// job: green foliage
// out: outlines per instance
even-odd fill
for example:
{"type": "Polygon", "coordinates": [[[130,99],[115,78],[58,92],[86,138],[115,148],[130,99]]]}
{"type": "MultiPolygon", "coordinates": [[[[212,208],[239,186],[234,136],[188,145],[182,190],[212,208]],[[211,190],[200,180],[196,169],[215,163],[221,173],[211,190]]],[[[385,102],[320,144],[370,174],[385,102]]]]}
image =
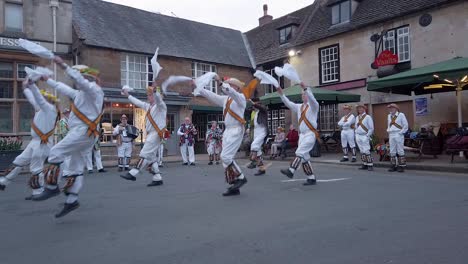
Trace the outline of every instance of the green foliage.
{"type": "Polygon", "coordinates": [[[23,142],[21,137],[0,137],[0,151],[16,151],[21,150],[21,149],[23,142]]]}

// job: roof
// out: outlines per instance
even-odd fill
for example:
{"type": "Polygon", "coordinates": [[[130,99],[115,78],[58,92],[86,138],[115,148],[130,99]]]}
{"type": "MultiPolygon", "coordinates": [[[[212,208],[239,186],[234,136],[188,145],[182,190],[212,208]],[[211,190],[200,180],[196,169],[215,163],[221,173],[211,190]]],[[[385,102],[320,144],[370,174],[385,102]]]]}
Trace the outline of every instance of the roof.
{"type": "Polygon", "coordinates": [[[138,53],[153,54],[158,45],[160,49],[159,54],[163,56],[170,56],[243,67],[252,67],[241,31],[201,23],[179,18],[158,14],[125,6],[97,0],[80,0],[73,2],[73,23],[76,34],[87,45],[138,53]]]}
{"type": "Polygon", "coordinates": [[[322,1],[313,16],[309,18],[302,32],[295,41],[295,45],[300,45],[350,31],[370,25],[382,22],[414,13],[446,4],[451,2],[455,2],[460,0],[371,0],[361,0],[351,18],[350,22],[338,25],[332,25],[331,10],[330,4],[334,3],[333,1],[321,0],[316,0],[316,2],[322,1]]]}
{"type": "MultiPolygon", "coordinates": [[[[360,102],[360,95],[343,92],[330,90],[319,88],[312,88],[312,91],[316,100],[323,104],[323,103],[328,104],[343,103],[356,102],[360,102]]],[[[297,85],[288,88],[284,90],[284,94],[291,100],[297,103],[302,101],[302,87],[297,85]]],[[[260,99],[263,103],[268,104],[282,104],[281,98],[277,92],[274,92],[261,97],[260,99]]]]}
{"type": "MultiPolygon", "coordinates": [[[[315,4],[313,4],[276,19],[262,26],[257,27],[245,33],[248,39],[250,47],[256,62],[259,65],[287,57],[288,52],[293,45],[289,44],[279,45],[279,36],[278,29],[289,24],[300,24],[298,32],[300,32],[300,28],[303,26],[304,22],[309,14],[313,13],[315,4]]],[[[293,34],[293,42],[295,38],[293,34]]]]}
{"type": "Polygon", "coordinates": [[[459,80],[468,74],[468,58],[457,57],[457,58],[452,59],[441,62],[423,67],[417,68],[379,79],[368,82],[368,86],[367,88],[369,91],[388,92],[411,95],[413,90],[416,94],[422,94],[442,92],[450,91],[454,91],[456,88],[446,89],[437,89],[425,90],[424,86],[434,83],[446,83],[444,82],[438,81],[434,78],[434,74],[438,75],[440,80],[447,79],[451,80],[455,79],[459,80]]]}

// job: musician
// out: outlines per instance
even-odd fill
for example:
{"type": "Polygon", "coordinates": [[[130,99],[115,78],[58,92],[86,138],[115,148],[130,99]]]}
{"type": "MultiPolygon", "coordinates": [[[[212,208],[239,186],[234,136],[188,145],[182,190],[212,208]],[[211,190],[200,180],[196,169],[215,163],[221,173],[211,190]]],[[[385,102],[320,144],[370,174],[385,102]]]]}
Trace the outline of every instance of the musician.
{"type": "Polygon", "coordinates": [[[357,106],[358,115],[356,119],[355,128],[355,132],[356,142],[358,146],[361,153],[362,166],[358,169],[364,170],[373,171],[373,159],[370,152],[370,140],[374,130],[374,124],[371,116],[367,114],[367,107],[362,104],[357,106]]]}
{"type": "Polygon", "coordinates": [[[118,160],[118,170],[121,171],[123,170],[128,171],[129,169],[132,153],[133,143],[134,139],[127,133],[129,125],[127,115],[123,114],[120,119],[121,123],[116,126],[113,131],[113,136],[115,136],[117,140],[118,160]]]}
{"type": "MultiPolygon", "coordinates": [[[[31,133],[32,139],[24,151],[18,156],[14,160],[11,168],[7,170],[5,177],[0,177],[0,190],[4,190],[9,183],[21,172],[22,168],[28,165],[32,175],[29,181],[29,185],[32,190],[32,195],[38,195],[43,191],[44,177],[42,170],[45,161],[53,144],[53,135],[58,117],[57,98],[51,94],[44,92],[42,96],[34,82],[27,80],[23,82],[23,91],[25,96],[35,109],[35,114],[32,122],[31,133]]],[[[33,196],[29,196],[25,200],[31,200],[33,196]]]]}
{"type": "Polygon", "coordinates": [[[97,128],[102,116],[104,93],[100,86],[99,71],[83,65],[78,65],[71,68],[59,57],[55,55],[54,62],[66,71],[67,75],[73,79],[76,85],[76,90],[62,83],[51,79],[46,76],[41,77],[49,85],[72,100],[70,118],[68,122],[70,130],[63,140],[53,147],[47,160],[48,164],[45,168],[46,187],[42,193],[32,199],[39,201],[48,199],[60,193],[57,182],[60,171],[60,164],[64,162],[66,156],[70,156],[71,160],[68,169],[71,175],[64,175],[66,182],[63,189],[67,197],[63,210],[54,216],[57,217],[62,217],[79,207],[78,196],[83,184],[83,170],[85,165],[83,156],[83,152],[90,151],[99,136],[97,128]]]}
{"type": "Polygon", "coordinates": [[[222,137],[222,131],[218,126],[217,122],[212,120],[211,124],[211,128],[207,130],[206,137],[206,141],[207,151],[209,155],[209,161],[208,165],[213,165],[213,161],[215,161],[217,166],[219,163],[220,157],[219,155],[221,151],[222,137]]]}
{"type": "Polygon", "coordinates": [[[389,135],[389,139],[391,162],[391,167],[388,171],[392,172],[396,171],[400,172],[404,172],[404,168],[406,167],[406,163],[404,147],[404,135],[408,130],[408,122],[404,114],[400,110],[398,105],[394,103],[388,105],[389,113],[387,121],[387,131],[389,135]]]}
{"type": "Polygon", "coordinates": [[[180,143],[179,141],[180,149],[183,161],[183,165],[190,165],[195,166],[195,160],[194,149],[195,137],[198,133],[195,127],[192,123],[190,118],[186,117],[183,124],[181,124],[180,128],[179,128],[177,133],[180,138],[180,143]],[[187,161],[187,151],[188,150],[189,158],[187,161]]]}
{"type": "Polygon", "coordinates": [[[349,105],[345,105],[343,108],[345,114],[338,123],[338,125],[341,129],[341,142],[344,156],[339,162],[346,162],[350,160],[348,154],[349,150],[348,148],[348,144],[351,149],[352,155],[352,162],[356,162],[355,133],[354,129],[355,127],[355,116],[351,113],[352,107],[349,105]]]}
{"type": "Polygon", "coordinates": [[[263,153],[262,149],[265,142],[265,140],[268,135],[268,111],[266,107],[261,104],[259,98],[255,98],[250,101],[253,103],[252,109],[254,127],[253,140],[251,146],[251,151],[250,158],[251,162],[248,166],[249,169],[253,169],[259,166],[259,171],[253,175],[258,176],[265,174],[266,172],[263,162],[263,153]]]}

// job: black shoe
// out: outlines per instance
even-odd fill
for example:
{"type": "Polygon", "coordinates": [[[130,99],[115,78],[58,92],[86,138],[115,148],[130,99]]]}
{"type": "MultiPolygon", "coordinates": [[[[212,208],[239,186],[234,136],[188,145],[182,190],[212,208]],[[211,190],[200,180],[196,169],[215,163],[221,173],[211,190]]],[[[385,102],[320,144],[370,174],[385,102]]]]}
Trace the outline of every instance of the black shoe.
{"type": "Polygon", "coordinates": [[[217,160],[215,164],[218,165],[221,163],[218,161],[217,160]]]}
{"type": "Polygon", "coordinates": [[[259,170],[258,172],[253,175],[256,176],[260,176],[266,174],[266,171],[262,170],[259,170]]]}
{"type": "Polygon", "coordinates": [[[238,189],[233,190],[229,189],[221,195],[226,196],[233,196],[240,195],[240,190],[238,189]]]}
{"type": "Polygon", "coordinates": [[[392,167],[388,169],[388,172],[393,172],[397,171],[397,170],[396,166],[390,166],[392,167]]]}
{"type": "Polygon", "coordinates": [[[194,163],[190,163],[190,166],[196,166],[196,164],[194,163]]]}
{"type": "Polygon", "coordinates": [[[247,168],[252,169],[256,168],[257,166],[258,165],[254,162],[251,162],[247,167],[247,168]]]}
{"type": "Polygon", "coordinates": [[[283,169],[279,171],[286,176],[291,179],[295,176],[294,175],[289,169],[283,169]]]}
{"type": "Polygon", "coordinates": [[[405,167],[399,166],[398,165],[397,171],[401,173],[403,173],[405,169],[403,168],[405,167]]]}
{"type": "Polygon", "coordinates": [[[367,165],[363,165],[358,169],[363,170],[367,170],[368,168],[368,166],[367,165]]]}
{"type": "Polygon", "coordinates": [[[128,173],[124,175],[120,175],[121,178],[131,181],[136,181],[136,177],[132,175],[129,173],[128,173]]]}
{"type": "Polygon", "coordinates": [[[316,185],[316,179],[307,179],[305,183],[303,183],[304,186],[315,185],[316,185]]]}
{"type": "Polygon", "coordinates": [[[30,195],[30,196],[25,197],[25,200],[29,201],[32,200],[33,196],[34,195],[30,195]]]}
{"type": "Polygon", "coordinates": [[[351,161],[353,163],[357,162],[356,161],[356,158],[354,156],[351,161]]]}
{"type": "Polygon", "coordinates": [[[368,166],[367,170],[369,171],[373,171],[373,166],[368,166]]]}
{"type": "Polygon", "coordinates": [[[44,188],[44,191],[41,193],[37,195],[33,195],[32,198],[33,201],[43,201],[51,198],[60,194],[60,191],[58,187],[52,190],[47,188],[44,188]]]}
{"type": "Polygon", "coordinates": [[[211,161],[207,164],[209,165],[213,165],[213,162],[211,161]]]}
{"type": "Polygon", "coordinates": [[[189,164],[187,163],[183,163],[184,166],[187,166],[189,164]]]}
{"type": "Polygon", "coordinates": [[[235,180],[234,184],[230,187],[229,188],[229,189],[234,190],[239,189],[244,185],[247,183],[247,178],[244,177],[243,179],[239,179],[235,180]]]}
{"type": "Polygon", "coordinates": [[[125,171],[129,171],[130,170],[129,167],[125,167],[124,169],[125,171]]]}
{"type": "Polygon", "coordinates": [[[70,204],[68,203],[65,203],[63,208],[60,212],[55,215],[56,218],[58,218],[62,217],[66,215],[74,210],[78,209],[80,205],[78,201],[76,201],[70,204]]]}
{"type": "Polygon", "coordinates": [[[161,180],[159,181],[152,181],[151,183],[147,184],[147,187],[150,187],[163,185],[163,181],[161,180]]]}
{"type": "Polygon", "coordinates": [[[118,169],[119,172],[122,172],[123,170],[122,166],[121,168],[120,166],[118,169]]]}
{"type": "Polygon", "coordinates": [[[350,160],[347,158],[343,158],[339,161],[342,162],[347,162],[350,160]]]}
{"type": "Polygon", "coordinates": [[[99,171],[98,169],[98,173],[103,173],[108,172],[104,169],[100,169],[99,171]]]}
{"type": "Polygon", "coordinates": [[[163,164],[158,164],[158,167],[164,167],[163,164]]]}
{"type": "Polygon", "coordinates": [[[93,170],[88,170],[88,174],[93,174],[93,170]]]}
{"type": "Polygon", "coordinates": [[[5,185],[0,184],[0,191],[4,191],[6,187],[5,185]]]}

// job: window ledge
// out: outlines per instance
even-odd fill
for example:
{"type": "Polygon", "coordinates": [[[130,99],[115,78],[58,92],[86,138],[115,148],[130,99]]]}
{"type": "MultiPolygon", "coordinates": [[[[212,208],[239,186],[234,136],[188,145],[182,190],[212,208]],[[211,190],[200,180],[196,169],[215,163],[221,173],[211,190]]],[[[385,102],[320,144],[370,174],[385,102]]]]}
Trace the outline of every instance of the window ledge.
{"type": "Polygon", "coordinates": [[[347,25],[350,24],[350,20],[348,21],[342,22],[337,24],[331,25],[329,29],[339,28],[347,25]]]}

